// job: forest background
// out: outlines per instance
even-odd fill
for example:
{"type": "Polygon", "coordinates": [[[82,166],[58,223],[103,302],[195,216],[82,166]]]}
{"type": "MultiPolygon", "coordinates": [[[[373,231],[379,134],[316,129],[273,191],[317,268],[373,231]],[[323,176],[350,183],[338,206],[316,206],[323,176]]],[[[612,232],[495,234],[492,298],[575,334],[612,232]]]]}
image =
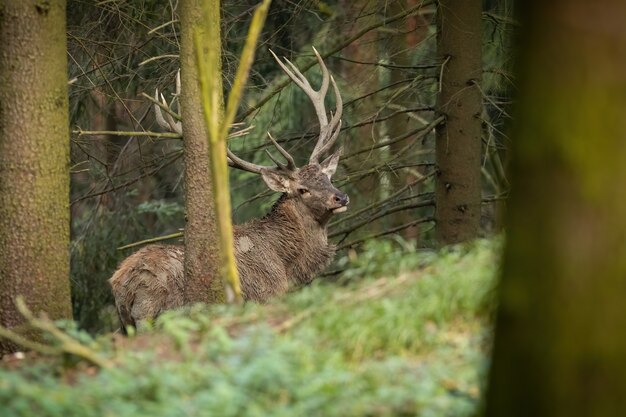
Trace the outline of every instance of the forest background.
{"type": "MultiPolygon", "coordinates": [[[[296,86],[285,86],[286,79],[269,54],[270,49],[302,66],[312,64],[311,44],[323,55],[344,96],[344,121],[341,136],[345,151],[335,183],[352,197],[350,211],[332,221],[329,235],[342,251],[356,251],[365,241],[391,235],[416,241],[416,248],[435,247],[434,215],[435,193],[435,127],[441,120],[435,110],[442,85],[438,81],[443,65],[437,51],[435,6],[416,2],[272,3],[263,31],[238,118],[253,129],[244,137],[232,139],[229,146],[239,155],[257,163],[270,164],[263,150],[270,146],[265,133],[270,130],[299,161],[307,156],[315,137],[316,117],[307,99],[296,86]]],[[[111,325],[105,306],[113,304],[106,279],[129,251],[118,251],[118,247],[144,239],[175,233],[184,226],[181,141],[177,138],[138,136],[133,131],[163,131],[155,122],[152,103],[140,94],[154,95],[156,88],[171,102],[178,67],[179,28],[172,2],[69,3],[70,112],[73,129],[72,152],[72,275],[74,316],[84,328],[95,330],[111,325]]],[[[482,177],[480,221],[470,225],[469,238],[489,234],[498,228],[497,205],[509,191],[504,171],[506,137],[502,127],[506,119],[511,85],[509,39],[511,24],[509,3],[491,2],[483,15],[483,84],[474,89],[484,107],[480,114],[469,118],[479,130],[484,146],[479,149],[480,167],[466,167],[482,177]]],[[[239,55],[255,3],[226,3],[222,4],[223,68],[225,90],[232,83],[239,55]]],[[[276,198],[255,175],[231,170],[233,221],[238,224],[267,212],[276,198]]],[[[342,269],[336,265],[326,272],[327,277],[336,276],[342,269]]],[[[316,68],[306,74],[315,84],[316,68]]],[[[458,166],[459,176],[468,175],[458,166]]]]}
{"type": "MultiPolygon", "coordinates": [[[[624,367],[623,302],[626,250],[624,237],[626,208],[622,184],[626,157],[623,122],[626,39],[618,18],[626,12],[621,2],[603,0],[598,8],[585,1],[527,2],[520,16],[522,32],[513,76],[511,33],[519,27],[508,1],[272,3],[237,119],[249,134],[228,141],[233,150],[256,161],[264,161],[265,132],[271,130],[299,160],[316,132],[307,101],[278,71],[267,50],[292,58],[304,72],[313,67],[310,45],[316,45],[344,93],[343,157],[336,183],[352,196],[351,210],[331,224],[330,235],[340,248],[335,264],[314,284],[267,306],[198,306],[162,316],[149,334],[124,339],[110,333],[116,326],[106,279],[126,252],[118,247],[158,235],[178,240],[182,226],[196,217],[183,208],[182,141],[155,119],[153,92],[162,91],[170,109],[178,110],[175,82],[183,33],[176,11],[196,2],[135,1],[69,2],[56,1],[0,3],[3,48],[0,81],[0,180],[1,318],[4,326],[14,324],[18,312],[36,337],[27,340],[2,327],[2,336],[29,349],[2,358],[0,395],[9,415],[143,415],[177,415],[211,411],[223,415],[406,415],[475,414],[484,397],[486,415],[617,415],[623,408],[624,367]],[[474,240],[501,230],[500,215],[510,188],[505,172],[511,172],[513,189],[507,212],[507,243],[497,285],[500,239],[474,240]],[[49,25],[10,24],[29,14],[12,14],[20,3],[49,25]],[[44,56],[51,65],[36,78],[24,65],[44,56]],[[513,90],[519,92],[514,130],[507,129],[513,90]],[[22,54],[16,34],[28,34],[34,53],[22,54]],[[31,314],[41,308],[32,300],[53,301],[46,317],[31,314]],[[71,207],[71,231],[46,227],[42,219],[69,224],[71,207]],[[51,64],[67,53],[70,76],[51,64]],[[51,199],[28,198],[33,185],[51,199]],[[24,96],[13,96],[13,87],[30,85],[24,96]],[[71,201],[63,203],[69,191],[62,183],[71,174],[71,201]],[[71,157],[70,173],[54,168],[71,157]],[[70,121],[71,143],[64,142],[66,121],[70,121]],[[72,272],[62,258],[69,246],[72,272]],[[25,295],[26,305],[14,297],[16,289],[25,295]],[[54,128],[37,131],[43,121],[54,128]],[[76,321],[50,321],[73,316],[76,321]]],[[[220,30],[224,92],[229,91],[254,3],[223,3],[220,30]]],[[[250,174],[230,173],[235,223],[261,215],[274,199],[250,174]]],[[[184,238],[201,230],[188,227],[184,238]]]]}

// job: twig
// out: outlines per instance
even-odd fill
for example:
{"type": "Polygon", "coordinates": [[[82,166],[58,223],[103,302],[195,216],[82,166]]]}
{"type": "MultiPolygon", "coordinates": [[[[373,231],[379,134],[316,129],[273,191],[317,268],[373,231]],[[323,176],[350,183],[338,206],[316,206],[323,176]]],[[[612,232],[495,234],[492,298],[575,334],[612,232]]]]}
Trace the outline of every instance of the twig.
{"type": "Polygon", "coordinates": [[[178,59],[180,55],[176,54],[163,54],[165,55],[155,56],[150,58],[143,61],[138,64],[138,66],[142,66],[154,61],[162,59],[170,59],[168,58],[174,59],[178,59]]]}
{"type": "Polygon", "coordinates": [[[73,134],[77,134],[79,136],[92,136],[99,135],[122,136],[129,136],[134,137],[145,136],[161,138],[181,139],[183,137],[177,133],[171,132],[162,132],[140,131],[86,131],[81,129],[77,129],[72,131],[73,134]]]}
{"type": "Polygon", "coordinates": [[[343,57],[336,58],[339,60],[357,64],[362,65],[378,66],[389,69],[400,69],[413,70],[428,69],[439,68],[441,65],[441,63],[428,64],[416,65],[400,65],[383,63],[378,61],[374,62],[359,61],[343,57]]]}
{"type": "Polygon", "coordinates": [[[25,338],[13,331],[0,325],[0,338],[4,338],[12,342],[17,345],[21,346],[27,349],[46,355],[57,355],[61,353],[61,350],[57,348],[39,343],[25,338]]]}
{"type": "Polygon", "coordinates": [[[112,362],[102,357],[96,352],[79,342],[60,330],[50,319],[43,314],[38,318],[29,310],[22,296],[17,296],[15,302],[16,308],[25,319],[29,326],[49,334],[59,342],[60,346],[51,346],[27,339],[10,330],[0,326],[0,336],[5,338],[16,344],[40,353],[48,355],[59,355],[63,353],[68,353],[83,359],[92,364],[102,368],[107,368],[112,366],[112,362]]]}
{"type": "Polygon", "coordinates": [[[133,184],[138,181],[144,178],[154,174],[163,168],[169,165],[179,159],[182,155],[182,151],[180,151],[169,161],[164,162],[164,163],[152,170],[146,172],[134,178],[119,185],[110,187],[106,189],[79,197],[71,202],[70,205],[71,206],[78,202],[114,191],[121,189],[133,184]]]}
{"type": "Polygon", "coordinates": [[[379,233],[372,234],[363,238],[344,244],[338,247],[337,250],[341,250],[349,247],[353,247],[359,245],[368,240],[395,233],[410,227],[420,224],[434,221],[434,217],[428,216],[429,217],[424,217],[402,225],[396,227],[379,233]]]}
{"type": "MultiPolygon", "coordinates": [[[[352,219],[368,211],[379,207],[390,201],[392,201],[396,198],[401,195],[412,187],[417,185],[433,177],[436,171],[434,171],[417,179],[406,185],[388,197],[381,201],[378,201],[346,216],[342,216],[341,219],[330,223],[329,226],[331,228],[339,224],[352,219]]],[[[411,196],[412,199],[419,196],[411,196]]]]}
{"type": "Polygon", "coordinates": [[[168,235],[157,237],[147,239],[128,244],[117,248],[117,250],[122,250],[138,246],[145,244],[158,242],[171,239],[183,237],[185,233],[181,232],[177,232],[168,235]]]}
{"type": "Polygon", "coordinates": [[[352,225],[348,228],[332,233],[327,236],[330,238],[335,237],[341,235],[348,235],[354,231],[368,224],[388,215],[401,211],[412,209],[425,207],[434,206],[435,204],[434,200],[428,200],[420,202],[408,204],[391,208],[383,211],[380,213],[371,217],[365,219],[352,225]]]}
{"type": "MultiPolygon", "coordinates": [[[[380,142],[374,145],[358,150],[346,155],[341,159],[345,160],[351,158],[360,154],[369,152],[373,150],[394,144],[403,140],[415,134],[416,135],[412,142],[414,142],[426,136],[436,127],[441,123],[445,121],[445,116],[439,116],[426,126],[423,126],[412,130],[400,136],[390,140],[380,142]]],[[[404,153],[399,151],[398,154],[402,155],[404,153]]]]}
{"type": "Polygon", "coordinates": [[[439,82],[438,92],[441,93],[442,89],[443,79],[443,74],[445,66],[451,58],[450,56],[447,56],[443,63],[442,64],[440,69],[439,82]]]}

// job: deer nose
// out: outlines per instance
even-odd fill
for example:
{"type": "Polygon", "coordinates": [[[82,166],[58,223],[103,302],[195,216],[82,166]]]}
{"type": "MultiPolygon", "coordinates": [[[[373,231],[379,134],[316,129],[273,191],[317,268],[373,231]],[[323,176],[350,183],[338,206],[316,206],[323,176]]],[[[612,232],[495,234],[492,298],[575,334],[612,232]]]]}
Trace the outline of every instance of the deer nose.
{"type": "Polygon", "coordinates": [[[349,202],[349,198],[347,194],[343,193],[336,193],[334,196],[334,202],[342,206],[344,206],[348,205],[349,202]]]}

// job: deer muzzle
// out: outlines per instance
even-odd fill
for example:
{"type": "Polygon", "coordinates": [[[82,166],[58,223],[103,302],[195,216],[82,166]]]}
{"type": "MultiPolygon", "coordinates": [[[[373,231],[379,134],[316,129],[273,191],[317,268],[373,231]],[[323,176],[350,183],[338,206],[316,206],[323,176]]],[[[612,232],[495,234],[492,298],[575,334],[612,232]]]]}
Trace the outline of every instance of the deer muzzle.
{"type": "Polygon", "coordinates": [[[337,192],[333,197],[333,202],[339,206],[331,210],[334,214],[344,212],[347,210],[347,206],[349,203],[349,198],[347,194],[341,192],[337,192]]]}

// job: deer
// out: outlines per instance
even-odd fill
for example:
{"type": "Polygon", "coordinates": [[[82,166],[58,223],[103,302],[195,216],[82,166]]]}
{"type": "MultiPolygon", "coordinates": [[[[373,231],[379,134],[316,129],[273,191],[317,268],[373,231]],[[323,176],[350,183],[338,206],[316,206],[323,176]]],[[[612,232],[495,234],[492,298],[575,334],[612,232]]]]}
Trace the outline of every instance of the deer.
{"type": "MultiPolygon", "coordinates": [[[[343,104],[338,87],[318,52],[313,48],[322,76],[321,87],[316,91],[295,65],[285,58],[283,62],[271,51],[274,58],[284,72],[308,97],[313,105],[319,123],[320,133],[306,165],[297,167],[293,157],[268,133],[269,140],[286,161],[282,162],[267,152],[274,165],[264,166],[245,161],[227,149],[228,166],[260,175],[269,189],[282,194],[267,214],[243,224],[233,225],[236,263],[240,278],[242,294],[245,301],[264,303],[291,290],[308,284],[332,262],[336,247],[328,241],[327,226],[331,217],[348,209],[349,196],[332,185],[331,179],[337,168],[342,151],[341,147],[329,155],[341,131],[343,104]],[[328,115],[324,103],[330,83],[333,88],[336,104],[335,112],[328,115]]],[[[122,330],[154,319],[162,312],[184,306],[184,247],[176,245],[153,244],[144,247],[124,259],[109,280],[111,286],[122,330]]],[[[182,125],[171,118],[166,122],[162,116],[159,124],[166,125],[182,134],[182,125]]]]}

